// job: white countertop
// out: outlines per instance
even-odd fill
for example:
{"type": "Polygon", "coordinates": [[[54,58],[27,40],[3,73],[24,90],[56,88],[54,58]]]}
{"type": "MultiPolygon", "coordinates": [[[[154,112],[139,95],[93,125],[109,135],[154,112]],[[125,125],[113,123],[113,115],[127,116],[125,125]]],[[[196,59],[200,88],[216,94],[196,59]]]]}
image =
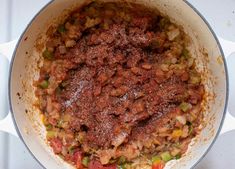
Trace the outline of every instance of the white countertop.
{"type": "MultiPolygon", "coordinates": [[[[0,43],[6,42],[18,38],[30,20],[49,0],[1,0],[0,11],[0,43]]],[[[229,113],[227,113],[227,122],[225,125],[226,132],[225,132],[219,136],[216,142],[210,151],[206,156],[198,165],[195,169],[235,169],[235,130],[229,130],[229,119],[235,117],[235,103],[232,102],[235,98],[235,79],[232,80],[229,85],[234,87],[230,89],[230,102],[228,108],[229,113]]],[[[235,42],[235,0],[187,0],[192,4],[202,13],[219,37],[235,42]]],[[[19,139],[13,136],[0,132],[0,169],[43,169],[32,157],[19,139]]],[[[235,65],[235,59],[229,59],[235,56],[234,52],[231,57],[226,61],[230,65],[235,65]]],[[[4,116],[3,112],[0,112],[0,118],[4,116]]],[[[235,73],[235,69],[233,72],[230,68],[230,73],[235,73]]]]}

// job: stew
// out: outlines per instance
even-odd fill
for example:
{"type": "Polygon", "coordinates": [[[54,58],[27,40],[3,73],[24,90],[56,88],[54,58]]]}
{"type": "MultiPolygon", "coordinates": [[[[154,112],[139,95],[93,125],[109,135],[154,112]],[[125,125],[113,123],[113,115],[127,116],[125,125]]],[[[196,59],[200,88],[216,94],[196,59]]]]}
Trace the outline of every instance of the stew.
{"type": "Polygon", "coordinates": [[[44,62],[40,70],[40,77],[36,83],[37,88],[36,95],[39,100],[39,108],[43,115],[43,122],[46,128],[48,141],[54,152],[66,161],[79,168],[98,169],[118,169],[143,168],[162,169],[167,161],[178,159],[187,151],[188,145],[191,141],[200,131],[203,116],[201,104],[203,100],[204,90],[200,73],[196,70],[194,58],[189,49],[190,40],[180,27],[170,21],[166,16],[162,16],[160,13],[136,4],[126,3],[110,3],[92,2],[72,12],[63,23],[57,26],[55,31],[49,36],[42,54],[44,62]]]}

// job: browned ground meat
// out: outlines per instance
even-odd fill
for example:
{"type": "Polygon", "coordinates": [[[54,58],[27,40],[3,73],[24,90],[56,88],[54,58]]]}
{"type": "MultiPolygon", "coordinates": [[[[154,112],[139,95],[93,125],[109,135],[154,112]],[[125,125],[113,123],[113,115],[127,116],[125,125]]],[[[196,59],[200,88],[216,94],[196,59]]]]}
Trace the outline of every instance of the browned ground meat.
{"type": "Polygon", "coordinates": [[[204,92],[203,87],[200,83],[200,77],[194,67],[193,62],[188,51],[184,33],[166,18],[143,9],[136,13],[134,8],[122,8],[114,3],[101,4],[93,3],[74,12],[73,12],[64,25],[60,25],[57,31],[50,37],[43,55],[45,59],[44,65],[41,69],[41,75],[38,82],[39,87],[36,93],[40,101],[40,108],[45,116],[45,123],[50,134],[48,138],[56,154],[61,154],[64,159],[74,163],[79,169],[81,156],[88,156],[93,164],[102,165],[94,161],[99,157],[102,164],[109,164],[111,159],[115,160],[123,156],[130,161],[138,157],[140,153],[144,153],[148,156],[171,150],[171,157],[184,153],[188,138],[192,138],[196,133],[196,129],[200,123],[200,105],[204,92]],[[177,153],[172,145],[176,143],[186,144],[177,153]],[[142,143],[133,149],[133,144],[142,143]],[[168,144],[170,148],[160,146],[168,144]],[[72,154],[69,149],[73,149],[72,154]]]}

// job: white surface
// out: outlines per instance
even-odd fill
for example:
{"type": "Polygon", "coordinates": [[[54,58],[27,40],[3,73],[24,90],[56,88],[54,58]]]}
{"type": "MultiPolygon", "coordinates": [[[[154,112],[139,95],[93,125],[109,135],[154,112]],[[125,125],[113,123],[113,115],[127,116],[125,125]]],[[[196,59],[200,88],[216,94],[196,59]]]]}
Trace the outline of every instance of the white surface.
{"type": "Polygon", "coordinates": [[[9,14],[8,10],[9,8],[9,4],[8,0],[1,0],[0,13],[0,26],[1,24],[0,29],[1,34],[0,37],[0,43],[5,42],[8,40],[9,40],[8,37],[9,36],[8,31],[7,31],[10,25],[9,24],[8,16],[9,14]]]}
{"type": "MultiPolygon", "coordinates": [[[[29,21],[42,6],[48,2],[48,0],[1,0],[0,13],[0,32],[3,32],[0,36],[0,42],[5,42],[19,37],[29,21]]],[[[224,39],[235,41],[235,0],[189,0],[205,17],[217,34],[224,39]]],[[[5,134],[0,133],[0,169],[42,169],[37,162],[33,159],[19,139],[13,136],[8,136],[5,134]]],[[[221,135],[219,137],[212,149],[196,168],[197,169],[217,169],[226,168],[231,169],[235,168],[235,130],[228,131],[221,135]]],[[[234,100],[235,88],[231,88],[230,91],[230,104],[228,108],[230,112],[229,116],[235,117],[235,105],[231,100],[234,100]]],[[[228,65],[232,68],[235,63],[235,55],[233,55],[228,58],[228,65]]],[[[234,86],[235,79],[230,82],[230,86],[234,86]]],[[[230,68],[230,73],[233,73],[230,68]]]]}

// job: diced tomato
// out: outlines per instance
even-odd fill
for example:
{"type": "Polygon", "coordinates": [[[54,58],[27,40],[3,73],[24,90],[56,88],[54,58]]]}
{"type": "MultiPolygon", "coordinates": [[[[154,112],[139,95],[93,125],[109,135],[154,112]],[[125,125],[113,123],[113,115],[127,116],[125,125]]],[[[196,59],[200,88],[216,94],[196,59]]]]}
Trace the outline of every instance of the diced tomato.
{"type": "Polygon", "coordinates": [[[57,154],[61,153],[62,149],[62,141],[58,138],[54,138],[50,139],[50,145],[53,149],[54,153],[57,154]]]}
{"type": "Polygon", "coordinates": [[[152,169],[163,169],[165,165],[164,163],[160,162],[161,163],[157,163],[152,165],[152,169]]]}
{"type": "Polygon", "coordinates": [[[94,160],[90,162],[88,166],[88,169],[117,169],[117,165],[116,164],[108,165],[103,166],[99,161],[94,161],[94,160]]]}
{"type": "Polygon", "coordinates": [[[54,126],[57,124],[57,120],[53,118],[49,117],[48,120],[49,123],[54,126]]]}
{"type": "Polygon", "coordinates": [[[77,169],[83,169],[82,162],[82,153],[78,151],[74,153],[72,158],[75,163],[77,169]]]}

